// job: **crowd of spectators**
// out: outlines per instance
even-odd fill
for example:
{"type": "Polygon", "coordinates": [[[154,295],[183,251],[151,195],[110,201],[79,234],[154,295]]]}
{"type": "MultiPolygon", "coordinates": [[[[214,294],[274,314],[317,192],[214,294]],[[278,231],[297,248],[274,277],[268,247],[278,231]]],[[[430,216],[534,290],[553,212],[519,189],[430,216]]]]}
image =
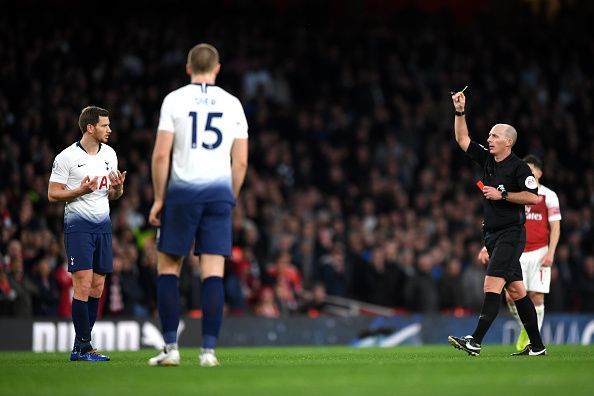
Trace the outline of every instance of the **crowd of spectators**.
{"type": "MultiPolygon", "coordinates": [[[[454,10],[433,12],[404,9],[386,16],[320,7],[299,12],[281,7],[292,2],[263,2],[258,8],[224,2],[197,22],[192,11],[164,16],[140,11],[133,14],[64,12],[28,14],[25,18],[9,11],[0,16],[0,262],[0,316],[70,316],[71,281],[67,271],[62,240],[63,205],[47,203],[47,184],[55,154],[81,137],[76,123],[82,107],[92,104],[110,109],[111,143],[119,155],[121,170],[128,170],[124,197],[112,204],[114,273],[108,277],[100,308],[103,316],[154,316],[156,312],[156,231],[146,223],[152,199],[150,161],[161,101],[167,92],[188,82],[183,68],[187,51],[197,42],[207,41],[220,48],[222,67],[217,83],[241,98],[250,126],[250,165],[245,185],[233,213],[234,250],[227,263],[225,280],[228,314],[277,316],[325,313],[324,295],[340,296],[392,308],[397,312],[470,312],[481,308],[484,267],[475,259],[481,247],[482,196],[475,185],[479,172],[457,147],[453,138],[453,112],[449,91],[469,84],[467,114],[472,138],[483,142],[492,124],[503,121],[516,126],[520,137],[514,150],[518,155],[535,154],[545,160],[543,183],[558,193],[564,219],[546,311],[594,312],[594,237],[592,208],[594,204],[594,88],[591,72],[594,61],[590,12],[566,6],[553,15],[535,15],[523,6],[501,17],[499,10],[459,20],[454,10]]],[[[199,309],[200,272],[197,257],[187,258],[181,278],[182,312],[194,315],[199,309]]]]}

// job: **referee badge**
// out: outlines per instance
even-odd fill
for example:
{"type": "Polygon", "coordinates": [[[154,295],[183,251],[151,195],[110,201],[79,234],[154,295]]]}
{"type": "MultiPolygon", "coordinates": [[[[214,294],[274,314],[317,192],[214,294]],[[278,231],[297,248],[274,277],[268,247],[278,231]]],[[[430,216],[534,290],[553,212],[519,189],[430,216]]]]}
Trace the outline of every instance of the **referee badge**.
{"type": "Polygon", "coordinates": [[[531,175],[532,176],[528,176],[525,180],[525,186],[530,189],[536,189],[537,187],[537,183],[535,177],[531,175]]]}

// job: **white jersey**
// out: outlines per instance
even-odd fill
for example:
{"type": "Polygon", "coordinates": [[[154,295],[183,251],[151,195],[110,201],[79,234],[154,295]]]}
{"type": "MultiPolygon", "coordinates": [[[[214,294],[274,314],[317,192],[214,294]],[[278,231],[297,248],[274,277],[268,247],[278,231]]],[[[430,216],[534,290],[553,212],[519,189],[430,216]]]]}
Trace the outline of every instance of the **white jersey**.
{"type": "Polygon", "coordinates": [[[108,175],[110,171],[117,170],[118,163],[115,151],[107,145],[101,144],[98,153],[94,155],[89,155],[80,144],[80,142],[76,142],[56,156],[49,182],[55,182],[67,185],[65,189],[72,190],[78,188],[83,180],[87,178],[92,179],[97,176],[98,189],[93,192],[83,195],[71,201],[66,202],[64,218],[64,233],[76,232],[107,233],[112,233],[111,225],[108,192],[111,184],[108,175]]]}
{"type": "Polygon", "coordinates": [[[167,191],[166,202],[172,204],[201,203],[219,201],[234,202],[232,187],[231,148],[235,139],[248,139],[248,127],[242,105],[238,99],[221,88],[213,85],[201,83],[187,85],[172,92],[165,97],[162,105],[158,130],[171,132],[175,134],[174,138],[171,171],[167,191]]]}

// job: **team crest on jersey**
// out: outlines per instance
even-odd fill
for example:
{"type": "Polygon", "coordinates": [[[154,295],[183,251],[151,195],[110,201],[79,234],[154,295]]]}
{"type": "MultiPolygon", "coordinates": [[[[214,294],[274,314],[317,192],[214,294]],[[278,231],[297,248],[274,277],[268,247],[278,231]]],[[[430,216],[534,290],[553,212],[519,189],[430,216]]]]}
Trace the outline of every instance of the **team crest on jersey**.
{"type": "Polygon", "coordinates": [[[537,183],[535,177],[531,175],[532,176],[528,176],[525,180],[525,186],[530,189],[536,189],[537,187],[537,183]]]}
{"type": "Polygon", "coordinates": [[[109,161],[104,161],[106,166],[106,170],[110,171],[109,170],[110,168],[109,167],[109,161]]]}
{"type": "Polygon", "coordinates": [[[54,171],[57,167],[57,161],[54,161],[52,167],[52,168],[54,171]]]}

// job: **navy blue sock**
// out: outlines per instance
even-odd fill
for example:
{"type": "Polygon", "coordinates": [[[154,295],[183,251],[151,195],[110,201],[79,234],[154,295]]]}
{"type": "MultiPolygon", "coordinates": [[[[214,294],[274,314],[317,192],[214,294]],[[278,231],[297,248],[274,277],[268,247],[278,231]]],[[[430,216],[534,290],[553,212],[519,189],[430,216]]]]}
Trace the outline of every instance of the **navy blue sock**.
{"type": "Polygon", "coordinates": [[[75,329],[76,334],[75,339],[75,347],[84,353],[91,349],[91,333],[89,323],[88,302],[73,298],[72,303],[72,319],[75,329]]]}
{"type": "Polygon", "coordinates": [[[92,332],[92,329],[97,318],[98,314],[99,298],[92,297],[88,297],[88,312],[90,329],[92,332]]]}
{"type": "Polygon", "coordinates": [[[169,274],[165,274],[158,277],[157,291],[158,309],[162,327],[162,331],[165,343],[169,344],[177,342],[177,331],[179,323],[179,300],[178,277],[175,275],[169,274]]]}
{"type": "Polygon", "coordinates": [[[224,289],[222,277],[212,276],[203,280],[201,301],[202,305],[202,320],[203,348],[214,349],[219,335],[222,321],[224,305],[224,289]]]}

